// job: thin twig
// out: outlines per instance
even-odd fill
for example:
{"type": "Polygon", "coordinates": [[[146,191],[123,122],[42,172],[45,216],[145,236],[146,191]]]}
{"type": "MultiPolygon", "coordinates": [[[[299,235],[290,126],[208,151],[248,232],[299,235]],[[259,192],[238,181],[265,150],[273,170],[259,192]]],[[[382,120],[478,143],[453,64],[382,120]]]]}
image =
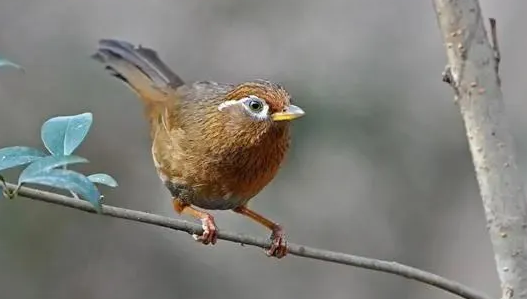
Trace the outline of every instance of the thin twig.
{"type": "Polygon", "coordinates": [[[492,18],[489,18],[491,33],[492,48],[494,53],[495,67],[495,72],[497,76],[498,84],[499,85],[501,85],[501,79],[499,75],[499,67],[501,60],[501,55],[499,47],[498,39],[497,34],[497,28],[496,19],[492,18]]]}
{"type": "MultiPolygon", "coordinates": [[[[389,273],[425,283],[467,299],[491,299],[488,296],[459,283],[425,271],[395,262],[373,259],[299,245],[288,242],[289,254],[313,259],[389,273]]],[[[202,234],[202,227],[194,223],[144,212],[103,205],[102,210],[103,215],[159,226],[198,235],[202,234]]],[[[67,196],[26,187],[21,187],[18,191],[18,195],[31,199],[72,208],[91,213],[97,213],[90,203],[67,196]]],[[[219,239],[262,248],[269,248],[271,242],[265,239],[221,230],[218,235],[219,239]]],[[[9,190],[15,190],[17,186],[8,182],[6,185],[9,190]]]]}

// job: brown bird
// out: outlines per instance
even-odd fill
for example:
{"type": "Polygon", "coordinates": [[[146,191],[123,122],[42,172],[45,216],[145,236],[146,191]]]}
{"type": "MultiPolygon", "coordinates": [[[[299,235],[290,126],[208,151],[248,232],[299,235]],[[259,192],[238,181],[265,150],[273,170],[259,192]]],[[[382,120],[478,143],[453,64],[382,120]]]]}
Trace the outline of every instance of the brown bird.
{"type": "Polygon", "coordinates": [[[265,253],[280,258],[287,254],[287,246],[282,226],[247,208],[248,201],[259,193],[276,175],[290,144],[290,121],[303,116],[305,111],[290,103],[290,95],[280,85],[262,80],[247,82],[236,85],[204,81],[187,84],[162,61],[154,50],[119,40],[104,39],[99,41],[99,48],[92,57],[103,63],[108,71],[131,88],[143,102],[146,116],[150,124],[153,160],[159,176],[172,195],[174,209],[179,214],[186,214],[201,220],[204,234],[193,237],[204,244],[215,244],[217,239],[217,228],[212,215],[197,208],[208,210],[230,210],[246,216],[271,230],[271,246],[265,253]]]}

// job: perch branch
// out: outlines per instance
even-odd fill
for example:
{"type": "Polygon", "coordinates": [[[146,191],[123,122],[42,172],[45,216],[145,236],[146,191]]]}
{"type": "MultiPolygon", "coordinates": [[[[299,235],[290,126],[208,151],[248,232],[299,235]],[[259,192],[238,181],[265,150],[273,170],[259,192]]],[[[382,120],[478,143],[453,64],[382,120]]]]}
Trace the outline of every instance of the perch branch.
{"type": "MultiPolygon", "coordinates": [[[[425,271],[395,262],[373,259],[299,245],[288,242],[289,254],[323,261],[346,265],[394,274],[430,285],[467,299],[490,299],[488,296],[459,283],[425,271]]],[[[102,210],[103,215],[164,227],[193,234],[202,234],[202,229],[200,225],[185,221],[144,212],[103,205],[102,210]]],[[[67,207],[91,213],[96,213],[91,204],[85,201],[62,195],[31,188],[21,187],[18,191],[18,195],[26,198],[67,207]]],[[[217,238],[245,245],[250,245],[262,248],[269,248],[270,244],[269,240],[227,231],[220,230],[217,238]]],[[[10,193],[17,188],[15,184],[5,183],[10,193]]]]}
{"type": "Polygon", "coordinates": [[[463,119],[487,222],[487,226],[494,253],[498,275],[500,279],[503,298],[511,298],[527,299],[527,201],[524,188],[524,181],[518,169],[514,140],[510,132],[500,85],[499,68],[500,57],[495,19],[490,20],[492,46],[489,41],[478,0],[433,0],[438,23],[445,46],[452,81],[448,82],[453,89],[463,119]]]}

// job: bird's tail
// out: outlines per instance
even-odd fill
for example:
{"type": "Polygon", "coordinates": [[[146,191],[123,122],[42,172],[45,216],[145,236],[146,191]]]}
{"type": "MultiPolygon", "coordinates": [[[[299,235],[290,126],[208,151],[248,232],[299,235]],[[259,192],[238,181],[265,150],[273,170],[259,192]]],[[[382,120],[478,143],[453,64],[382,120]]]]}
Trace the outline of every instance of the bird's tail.
{"type": "Polygon", "coordinates": [[[109,39],[103,39],[99,41],[99,46],[97,52],[91,57],[104,64],[106,69],[115,77],[122,81],[138,94],[148,107],[157,103],[166,101],[168,97],[167,94],[184,84],[183,80],[170,70],[168,66],[162,62],[154,50],[134,45],[124,41],[109,39]]]}

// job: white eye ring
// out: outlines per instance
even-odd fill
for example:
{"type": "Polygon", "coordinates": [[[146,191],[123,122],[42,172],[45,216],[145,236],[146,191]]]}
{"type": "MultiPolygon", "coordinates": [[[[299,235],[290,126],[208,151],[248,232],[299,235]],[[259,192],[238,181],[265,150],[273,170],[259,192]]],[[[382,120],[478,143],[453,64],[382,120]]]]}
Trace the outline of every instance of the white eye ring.
{"type": "Polygon", "coordinates": [[[243,105],[244,108],[250,116],[259,121],[267,120],[269,116],[268,115],[269,107],[265,101],[258,97],[253,95],[250,95],[250,96],[243,98],[239,100],[243,105]],[[251,104],[252,103],[256,101],[261,104],[261,108],[260,108],[256,111],[252,109],[251,104]]]}
{"type": "Polygon", "coordinates": [[[218,106],[218,111],[222,111],[231,106],[236,105],[241,105],[250,116],[259,121],[266,120],[270,117],[268,115],[269,107],[266,102],[258,97],[253,95],[249,95],[248,97],[245,97],[238,100],[232,100],[226,101],[222,103],[218,106]],[[255,101],[261,102],[262,107],[257,111],[253,110],[250,106],[250,104],[255,101]]]}
{"type": "Polygon", "coordinates": [[[264,109],[265,105],[263,101],[257,98],[252,97],[250,100],[246,100],[245,102],[247,107],[251,110],[252,113],[259,113],[264,109]]]}

